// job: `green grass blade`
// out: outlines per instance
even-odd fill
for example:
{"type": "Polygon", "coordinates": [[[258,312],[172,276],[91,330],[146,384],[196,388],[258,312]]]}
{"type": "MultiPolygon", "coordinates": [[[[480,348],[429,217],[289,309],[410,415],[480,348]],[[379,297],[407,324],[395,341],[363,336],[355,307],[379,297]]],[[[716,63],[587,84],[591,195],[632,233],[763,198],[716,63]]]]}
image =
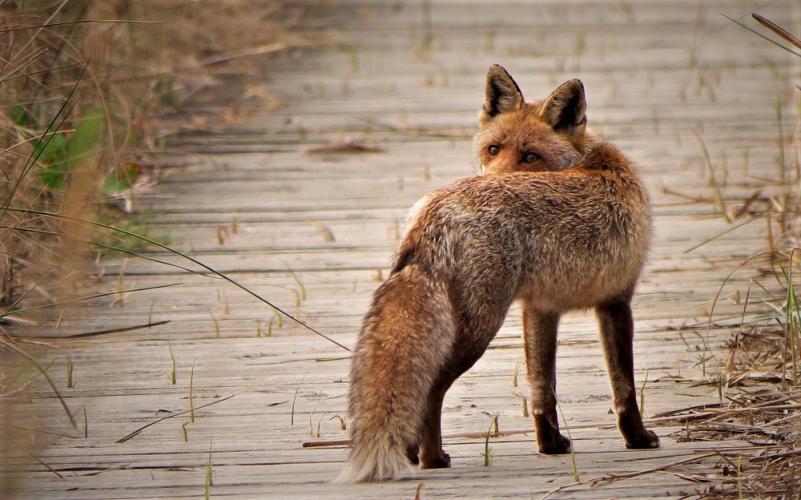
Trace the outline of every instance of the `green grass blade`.
{"type": "Polygon", "coordinates": [[[45,369],[31,356],[21,349],[12,343],[0,337],[0,346],[9,350],[25,358],[34,365],[43,376],[59,401],[71,424],[74,429],[77,429],[77,424],[68,406],[45,369]]]}
{"type": "Polygon", "coordinates": [[[766,36],[743,23],[726,15],[721,13],[722,16],[728,19],[743,28],[753,33],[771,43],[796,56],[801,58],[801,54],[784,45],[766,36]]]}
{"type": "Polygon", "coordinates": [[[169,283],[171,284],[157,285],[153,286],[129,289],[90,295],[57,303],[47,304],[14,310],[9,309],[0,315],[0,318],[25,312],[66,305],[111,295],[156,289],[157,289],[182,285],[184,283],[169,283]]]}
{"type": "Polygon", "coordinates": [[[61,125],[69,114],[64,112],[78,88],[79,85],[82,80],[88,65],[88,60],[83,66],[75,82],[67,96],[57,112],[48,124],[41,137],[48,137],[44,147],[35,149],[36,153],[30,156],[26,162],[20,175],[16,180],[14,186],[0,209],[0,220],[10,206],[12,200],[22,182],[38,159],[46,147],[57,134],[50,134],[50,132],[59,118],[63,113],[64,117],[56,128],[61,128],[61,125]]]}
{"type": "Polygon", "coordinates": [[[106,224],[89,220],[41,210],[25,209],[14,207],[8,207],[7,210],[11,211],[59,218],[87,224],[95,227],[99,227],[124,234],[156,246],[182,257],[198,265],[234,285],[275,310],[302,327],[323,338],[343,349],[350,352],[349,348],[340,343],[312,327],[233,279],[209,266],[201,261],[159,242],[141,235],[119,228],[106,224]]]}
{"type": "Polygon", "coordinates": [[[9,229],[24,232],[49,235],[67,239],[73,241],[92,245],[101,248],[122,253],[145,260],[156,263],[172,267],[208,278],[216,279],[220,279],[218,276],[195,270],[170,262],[154,258],[129,250],[119,247],[73,237],[54,231],[44,230],[32,228],[4,225],[0,225],[0,229],[9,229]]]}

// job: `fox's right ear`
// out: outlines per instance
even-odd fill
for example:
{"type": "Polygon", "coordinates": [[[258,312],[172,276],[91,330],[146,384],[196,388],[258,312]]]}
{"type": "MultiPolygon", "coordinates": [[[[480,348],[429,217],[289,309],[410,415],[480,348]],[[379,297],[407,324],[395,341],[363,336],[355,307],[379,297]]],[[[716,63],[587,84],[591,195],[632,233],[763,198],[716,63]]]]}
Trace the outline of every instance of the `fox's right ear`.
{"type": "Polygon", "coordinates": [[[587,121],[586,116],[586,101],[584,87],[580,80],[574,79],[561,84],[541,105],[540,115],[555,131],[564,133],[575,139],[584,133],[587,121]]]}
{"type": "Polygon", "coordinates": [[[501,65],[494,64],[489,68],[486,79],[485,96],[485,101],[479,117],[479,122],[482,127],[495,117],[500,114],[521,109],[524,103],[524,98],[517,84],[508,72],[501,65]]]}

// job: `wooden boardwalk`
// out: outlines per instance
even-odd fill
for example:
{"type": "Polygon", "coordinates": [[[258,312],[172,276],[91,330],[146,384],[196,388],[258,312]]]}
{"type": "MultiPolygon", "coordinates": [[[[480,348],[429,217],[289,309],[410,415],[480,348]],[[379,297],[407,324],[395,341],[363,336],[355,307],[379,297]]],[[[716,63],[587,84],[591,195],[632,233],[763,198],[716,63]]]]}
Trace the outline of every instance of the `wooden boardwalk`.
{"type": "MultiPolygon", "coordinates": [[[[656,227],[651,258],[635,299],[637,381],[643,386],[645,415],[718,400],[718,385],[701,384],[719,372],[719,362],[708,358],[722,352],[743,307],[731,295],[744,292],[749,273],[739,273],[724,291],[708,334],[705,323],[722,278],[743,259],[766,246],[766,223],[756,220],[692,251],[687,251],[732,227],[718,212],[700,142],[708,148],[726,204],[736,210],[759,186],[767,196],[773,188],[761,178],[778,178],[776,101],[789,101],[799,69],[786,54],[720,16],[720,12],[744,21],[754,9],[788,26],[799,27],[801,8],[795,0],[702,2],[682,0],[501,2],[347,0],[296,4],[304,12],[299,35],[332,28],[345,43],[319,49],[294,50],[264,62],[263,81],[286,105],[256,114],[247,122],[175,138],[162,156],[165,170],[153,210],[153,233],[168,235],[175,246],[249,287],[345,345],[352,345],[370,296],[386,272],[406,210],[420,195],[475,171],[470,142],[482,98],[484,73],[491,63],[501,63],[513,73],[529,99],[541,97],[565,79],[579,76],[587,86],[589,125],[618,145],[638,163],[652,195],[656,227]],[[379,149],[365,153],[313,150],[349,141],[379,149]]],[[[48,353],[52,374],[77,418],[79,431],[72,430],[45,385],[35,387],[21,411],[33,414],[28,426],[75,435],[47,438],[32,457],[22,445],[11,450],[0,472],[16,481],[19,498],[142,498],[203,496],[209,469],[213,477],[212,496],[374,498],[433,497],[540,496],[574,482],[570,456],[538,456],[529,419],[522,415],[521,397],[528,394],[522,369],[515,385],[522,354],[521,321],[516,306],[487,353],[448,393],[444,410],[445,447],[454,460],[452,469],[416,472],[407,480],[373,485],[331,486],[348,452],[344,445],[303,447],[348,438],[339,421],[345,417],[349,353],[289,322],[228,283],[142,260],[105,260],[98,265],[95,290],[101,292],[177,283],[171,287],[94,300],[78,312],[66,311],[60,324],[25,333],[53,337],[160,322],[157,326],[71,341],[48,353]],[[497,414],[501,435],[489,439],[490,466],[484,466],[485,433],[497,414]],[[132,430],[190,408],[190,393],[195,412],[164,419],[121,443],[132,430]],[[72,361],[74,386],[67,388],[63,375],[72,361]],[[174,356],[175,385],[168,383],[174,356]]],[[[613,426],[608,384],[591,314],[571,314],[561,326],[558,362],[558,396],[575,446],[575,465],[581,480],[646,471],[689,458],[711,449],[742,446],[739,442],[683,442],[679,427],[654,427],[664,443],[659,450],[628,451],[613,426]]],[[[585,483],[553,492],[559,498],[679,496],[708,487],[673,473],[721,474],[715,458],[655,473],[591,485],[585,483]]],[[[162,251],[150,256],[197,268],[162,251]]],[[[791,135],[795,118],[787,106],[784,131],[791,135]]]]}

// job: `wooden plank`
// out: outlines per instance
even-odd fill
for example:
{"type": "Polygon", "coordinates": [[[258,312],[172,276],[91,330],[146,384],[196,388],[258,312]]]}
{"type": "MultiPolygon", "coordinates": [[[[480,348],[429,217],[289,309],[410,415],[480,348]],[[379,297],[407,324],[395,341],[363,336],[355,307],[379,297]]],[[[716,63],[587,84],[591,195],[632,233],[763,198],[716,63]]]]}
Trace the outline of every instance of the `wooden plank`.
{"type": "MultiPolygon", "coordinates": [[[[766,247],[767,224],[761,218],[735,229],[718,213],[699,138],[709,150],[727,206],[738,208],[759,188],[762,209],[782,188],[763,179],[778,179],[776,102],[796,95],[783,74],[797,72],[797,61],[718,15],[719,11],[744,20],[755,6],[748,1],[642,0],[609,4],[599,0],[540,1],[536,3],[450,0],[397,2],[344,0],[335,6],[309,1],[295,3],[304,12],[297,33],[334,29],[344,43],[267,57],[258,79],[286,103],[281,108],[256,112],[246,123],[209,125],[209,131],[176,136],[157,159],[163,170],[157,194],[141,201],[152,216],[151,233],[169,236],[173,245],[224,272],[346,345],[352,345],[373,291],[387,271],[408,208],[420,195],[476,171],[470,141],[489,63],[501,62],[512,71],[529,98],[541,97],[562,80],[580,75],[588,90],[590,124],[638,162],[654,203],[655,231],[651,256],[636,297],[636,379],[645,397],[645,415],[718,400],[719,358],[742,318],[743,298],[751,277],[770,283],[751,269],[738,272],[720,294],[711,326],[708,318],[723,278],[748,256],[766,247]],[[381,147],[375,155],[309,154],[313,147],[349,139],[381,147]]],[[[270,308],[224,282],[137,259],[105,259],[90,267],[95,285],[75,296],[180,282],[181,286],[109,296],[35,315],[43,326],[15,330],[17,335],[35,335],[56,347],[41,356],[80,425],[72,430],[46,385],[34,384],[6,421],[69,436],[13,431],[0,438],[0,476],[17,480],[19,498],[175,498],[203,496],[210,447],[215,497],[413,497],[420,483],[424,499],[551,495],[555,498],[681,496],[709,486],[666,473],[556,490],[573,482],[570,458],[538,456],[520,400],[529,392],[521,368],[520,310],[515,306],[482,360],[448,392],[443,417],[446,449],[454,457],[452,470],[413,471],[406,480],[374,485],[330,486],[348,453],[345,446],[303,448],[303,442],[347,439],[336,416],[345,417],[349,354],[285,319],[280,327],[270,308]],[[499,416],[501,430],[515,433],[490,439],[491,467],[483,467],[484,438],[492,414],[499,416]],[[164,322],[156,326],[67,340],[58,337],[164,322]],[[123,443],[116,442],[138,428],[173,414],[123,443]],[[190,377],[193,407],[216,402],[188,417],[190,377]],[[31,436],[38,436],[37,457],[27,454],[31,436]],[[67,388],[64,373],[72,362],[73,386],[67,388]]],[[[652,422],[664,445],[658,450],[627,451],[613,425],[608,384],[592,314],[577,313],[566,316],[560,330],[558,396],[575,444],[576,465],[582,480],[641,471],[744,443],[689,441],[674,423],[652,422]]],[[[801,9],[794,0],[782,0],[759,6],[761,13],[790,27],[801,22],[801,9]]],[[[687,476],[720,477],[716,458],[671,468],[687,476]]],[[[147,249],[146,256],[196,268],[168,252],[147,249]]],[[[783,130],[792,131],[798,116],[787,106],[783,130]]],[[[770,297],[754,288],[753,303],[770,297]]]]}

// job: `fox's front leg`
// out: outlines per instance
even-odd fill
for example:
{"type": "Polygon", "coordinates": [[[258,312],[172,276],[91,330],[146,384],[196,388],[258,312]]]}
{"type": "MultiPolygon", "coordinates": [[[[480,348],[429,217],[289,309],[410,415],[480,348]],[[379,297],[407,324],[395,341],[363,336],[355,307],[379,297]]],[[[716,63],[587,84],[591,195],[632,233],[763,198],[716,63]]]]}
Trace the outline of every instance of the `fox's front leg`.
{"type": "Polygon", "coordinates": [[[643,423],[636,399],[633,363],[633,321],[631,309],[628,300],[623,300],[600,305],[595,309],[600,324],[602,344],[604,348],[608,371],[613,391],[614,403],[618,421],[618,427],[626,442],[627,448],[658,448],[659,440],[655,433],[646,429],[643,423]]]}
{"type": "Polygon", "coordinates": [[[567,453],[571,447],[570,440],[560,434],[557,417],[555,392],[556,382],[555,364],[559,315],[555,313],[544,313],[536,310],[529,304],[524,304],[523,318],[526,361],[527,370],[532,399],[531,405],[540,453],[553,454],[567,453]]]}

